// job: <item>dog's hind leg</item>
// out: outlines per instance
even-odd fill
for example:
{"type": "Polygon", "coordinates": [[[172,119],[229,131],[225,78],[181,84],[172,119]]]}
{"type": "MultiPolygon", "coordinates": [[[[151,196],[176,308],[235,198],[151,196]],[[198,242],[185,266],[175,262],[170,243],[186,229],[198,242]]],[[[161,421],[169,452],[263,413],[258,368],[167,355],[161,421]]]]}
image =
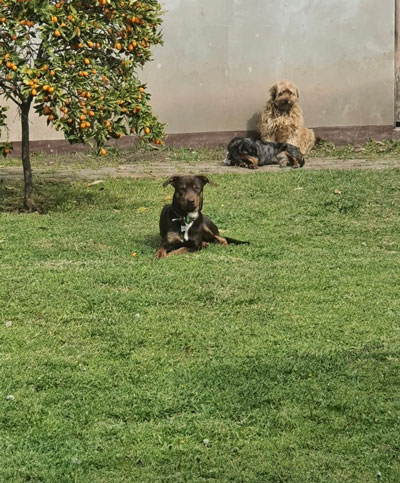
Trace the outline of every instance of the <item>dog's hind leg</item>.
{"type": "Polygon", "coordinates": [[[291,166],[292,160],[288,155],[289,154],[285,151],[280,153],[276,156],[279,163],[280,167],[286,167],[291,166]]]}
{"type": "Polygon", "coordinates": [[[228,245],[228,243],[224,237],[220,236],[217,227],[210,221],[212,224],[209,225],[205,223],[204,222],[202,226],[203,234],[203,239],[204,237],[203,243],[207,243],[209,242],[214,243],[218,243],[224,245],[228,245]]]}
{"type": "Polygon", "coordinates": [[[298,162],[297,158],[293,156],[288,152],[285,152],[286,155],[289,160],[289,166],[291,166],[293,168],[300,168],[300,164],[298,162]]]}

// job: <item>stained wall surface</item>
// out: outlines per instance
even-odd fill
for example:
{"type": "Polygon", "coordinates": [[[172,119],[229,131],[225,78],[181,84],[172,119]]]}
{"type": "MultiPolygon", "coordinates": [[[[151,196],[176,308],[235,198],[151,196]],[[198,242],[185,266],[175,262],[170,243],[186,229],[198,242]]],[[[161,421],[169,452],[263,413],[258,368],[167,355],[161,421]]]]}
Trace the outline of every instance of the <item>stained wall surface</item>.
{"type": "MultiPolygon", "coordinates": [[[[298,85],[306,123],[311,127],[392,124],[394,113],[394,0],[216,0],[165,0],[163,4],[166,11],[163,26],[165,46],[154,49],[154,60],[138,76],[147,81],[153,97],[153,107],[160,120],[168,124],[167,133],[184,133],[254,129],[260,111],[267,98],[269,86],[278,79],[288,78],[298,85]]],[[[46,140],[61,139],[63,135],[46,126],[44,119],[31,118],[31,140],[46,140]]],[[[20,140],[20,131],[17,113],[14,108],[8,113],[11,122],[10,140],[20,140]]]]}
{"type": "Polygon", "coordinates": [[[299,86],[300,99],[308,126],[337,126],[393,124],[394,113],[394,0],[388,0],[225,0],[165,0],[164,46],[155,50],[155,61],[144,70],[153,96],[153,105],[160,118],[168,123],[168,132],[173,133],[241,130],[254,127],[257,116],[267,98],[269,85],[280,79],[290,79],[299,86]]]}

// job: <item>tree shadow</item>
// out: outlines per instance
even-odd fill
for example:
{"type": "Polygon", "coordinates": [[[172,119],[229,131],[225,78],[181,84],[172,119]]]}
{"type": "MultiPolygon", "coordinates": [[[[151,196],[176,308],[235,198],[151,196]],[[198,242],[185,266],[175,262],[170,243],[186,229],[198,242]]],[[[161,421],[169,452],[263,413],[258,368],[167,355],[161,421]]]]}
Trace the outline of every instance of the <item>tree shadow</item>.
{"type": "MultiPolygon", "coordinates": [[[[45,180],[47,181],[36,180],[34,187],[34,200],[37,207],[37,212],[41,214],[45,214],[51,211],[68,211],[75,206],[95,204],[100,191],[104,189],[101,185],[94,187],[90,190],[83,189],[82,184],[66,181],[61,181],[45,180]]],[[[0,212],[17,213],[25,212],[23,205],[23,182],[14,180],[0,179],[0,212]]]]}

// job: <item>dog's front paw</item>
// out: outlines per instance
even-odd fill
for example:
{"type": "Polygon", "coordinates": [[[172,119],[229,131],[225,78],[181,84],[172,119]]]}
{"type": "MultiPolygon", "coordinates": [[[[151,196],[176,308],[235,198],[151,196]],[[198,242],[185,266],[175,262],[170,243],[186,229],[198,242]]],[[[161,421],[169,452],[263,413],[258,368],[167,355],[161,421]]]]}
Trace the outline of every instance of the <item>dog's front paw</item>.
{"type": "Polygon", "coordinates": [[[165,248],[159,248],[155,254],[155,258],[159,259],[164,258],[167,256],[167,252],[165,248]]]}
{"type": "Polygon", "coordinates": [[[228,156],[228,152],[227,155],[223,162],[223,165],[227,165],[228,166],[232,165],[231,161],[228,156]]]}

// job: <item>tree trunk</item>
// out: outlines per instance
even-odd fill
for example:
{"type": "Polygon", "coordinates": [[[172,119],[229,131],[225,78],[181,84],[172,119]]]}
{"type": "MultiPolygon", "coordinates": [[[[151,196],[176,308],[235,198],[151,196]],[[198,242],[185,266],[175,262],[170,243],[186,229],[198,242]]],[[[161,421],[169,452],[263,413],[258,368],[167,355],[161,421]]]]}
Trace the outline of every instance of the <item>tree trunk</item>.
{"type": "Polygon", "coordinates": [[[21,106],[21,117],[22,139],[22,160],[24,176],[24,207],[29,211],[34,211],[35,207],[33,200],[33,184],[31,164],[30,160],[29,129],[29,113],[31,104],[31,100],[23,102],[21,106]]]}

